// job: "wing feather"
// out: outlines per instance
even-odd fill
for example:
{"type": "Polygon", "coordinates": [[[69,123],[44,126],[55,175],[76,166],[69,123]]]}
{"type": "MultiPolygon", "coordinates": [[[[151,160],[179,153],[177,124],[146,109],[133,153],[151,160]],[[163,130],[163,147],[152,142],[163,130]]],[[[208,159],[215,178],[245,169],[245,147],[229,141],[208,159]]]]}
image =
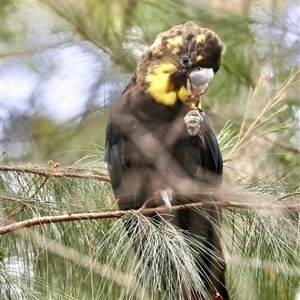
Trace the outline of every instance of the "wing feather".
{"type": "Polygon", "coordinates": [[[106,135],[105,152],[104,159],[107,163],[110,177],[111,184],[113,188],[117,188],[121,184],[123,176],[123,168],[121,147],[123,138],[114,128],[112,123],[109,121],[107,125],[106,131],[106,135]]]}

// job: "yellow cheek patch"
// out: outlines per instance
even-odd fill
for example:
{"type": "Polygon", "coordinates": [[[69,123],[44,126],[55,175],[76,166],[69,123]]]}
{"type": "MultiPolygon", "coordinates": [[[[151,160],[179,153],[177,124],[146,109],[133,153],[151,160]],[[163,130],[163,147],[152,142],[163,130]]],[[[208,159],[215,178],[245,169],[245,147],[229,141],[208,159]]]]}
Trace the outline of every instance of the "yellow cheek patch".
{"type": "Polygon", "coordinates": [[[174,90],[174,88],[170,82],[170,78],[169,78],[171,74],[177,71],[176,66],[171,63],[163,63],[165,64],[157,65],[149,70],[145,80],[148,85],[147,91],[154,99],[156,101],[167,106],[173,106],[178,99],[184,103],[188,98],[188,93],[185,87],[183,86],[178,90],[174,90]]]}
{"type": "Polygon", "coordinates": [[[183,44],[183,40],[182,36],[177,36],[167,39],[167,43],[166,45],[169,50],[174,54],[177,54],[178,50],[179,50],[181,45],[183,44]]]}
{"type": "Polygon", "coordinates": [[[148,86],[147,92],[154,98],[154,100],[167,106],[172,106],[176,103],[177,99],[178,99],[184,103],[188,98],[188,93],[185,87],[183,86],[178,90],[174,90],[169,78],[172,73],[176,72],[176,67],[171,63],[164,63],[166,64],[157,65],[148,71],[148,74],[145,79],[148,86]]]}
{"type": "Polygon", "coordinates": [[[201,34],[197,36],[196,40],[197,44],[199,42],[204,42],[205,38],[205,35],[201,34]]]}
{"type": "Polygon", "coordinates": [[[173,106],[178,99],[183,103],[188,100],[189,95],[185,87],[183,85],[179,90],[175,90],[170,80],[170,75],[178,70],[177,69],[176,66],[171,63],[165,63],[163,64],[157,65],[152,68],[148,69],[148,74],[145,80],[148,85],[147,91],[154,99],[156,101],[167,106],[173,106]]]}
{"type": "Polygon", "coordinates": [[[188,97],[188,93],[185,87],[183,85],[177,93],[177,97],[183,102],[185,102],[186,101],[188,97]]]}
{"type": "Polygon", "coordinates": [[[169,77],[172,73],[176,71],[176,66],[171,63],[165,63],[155,66],[152,70],[148,71],[148,73],[145,79],[148,84],[147,92],[158,102],[168,106],[173,106],[177,100],[177,96],[176,92],[172,90],[172,86],[169,81],[169,77]]]}

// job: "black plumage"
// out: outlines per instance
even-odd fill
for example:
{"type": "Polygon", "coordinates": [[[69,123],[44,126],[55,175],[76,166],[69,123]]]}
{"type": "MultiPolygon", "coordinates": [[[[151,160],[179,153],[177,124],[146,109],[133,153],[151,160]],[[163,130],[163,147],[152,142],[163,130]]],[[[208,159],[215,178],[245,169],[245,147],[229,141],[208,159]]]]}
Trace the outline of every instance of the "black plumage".
{"type": "MultiPolygon", "coordinates": [[[[112,187],[120,209],[138,209],[142,207],[157,207],[165,204],[161,191],[172,190],[175,196],[169,201],[174,205],[186,202],[181,198],[176,199],[176,193],[203,193],[207,189],[220,187],[222,179],[222,158],[212,124],[208,116],[199,109],[202,119],[198,134],[193,136],[188,133],[184,117],[192,110],[197,110],[193,104],[198,105],[200,97],[195,100],[188,92],[186,97],[185,91],[190,72],[198,68],[212,68],[216,73],[219,68],[222,47],[216,35],[209,30],[199,27],[191,22],[177,26],[167,32],[160,34],[161,38],[152,45],[144,54],[128,85],[113,107],[107,126],[105,158],[107,162],[112,187]],[[188,55],[191,60],[191,66],[183,68],[180,59],[183,54],[188,55]],[[157,100],[155,90],[156,85],[155,77],[163,82],[157,87],[162,90],[157,100]],[[164,92],[172,101],[164,102],[164,92]],[[184,89],[184,93],[178,92],[182,85],[184,89]],[[163,69],[152,69],[158,67],[163,66],[163,69]],[[173,91],[176,98],[173,102],[173,91]]],[[[195,248],[194,260],[200,275],[212,299],[229,299],[224,279],[225,265],[221,246],[219,229],[221,220],[221,212],[214,206],[202,210],[188,209],[176,212],[170,212],[167,217],[152,215],[156,221],[165,221],[184,230],[193,236],[210,251],[204,253],[195,248]]],[[[187,293],[185,299],[203,299],[199,293],[192,290],[187,293]]]]}

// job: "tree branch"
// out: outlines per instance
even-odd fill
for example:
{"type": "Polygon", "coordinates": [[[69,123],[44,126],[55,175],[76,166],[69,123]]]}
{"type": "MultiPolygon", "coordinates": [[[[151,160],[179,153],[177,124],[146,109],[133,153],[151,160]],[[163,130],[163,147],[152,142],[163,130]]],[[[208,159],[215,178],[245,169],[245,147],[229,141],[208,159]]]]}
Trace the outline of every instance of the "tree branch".
{"type": "Polygon", "coordinates": [[[66,168],[58,168],[60,169],[50,168],[30,167],[20,167],[6,166],[0,165],[0,171],[7,172],[29,173],[46,177],[47,178],[53,177],[64,178],[75,178],[90,179],[102,181],[106,182],[110,182],[110,178],[106,173],[93,169],[89,170],[85,170],[66,168]]]}
{"type": "Polygon", "coordinates": [[[145,216],[151,216],[154,214],[171,214],[172,212],[179,211],[189,208],[198,208],[203,207],[216,206],[220,208],[233,208],[252,209],[281,210],[292,211],[300,213],[300,204],[289,205],[285,205],[264,203],[248,203],[232,202],[224,201],[220,202],[210,201],[202,202],[178,205],[172,207],[171,211],[166,207],[161,207],[144,209],[136,210],[123,210],[103,212],[93,213],[88,213],[68,214],[56,216],[48,216],[29,219],[23,221],[10,224],[1,228],[0,229],[0,236],[23,228],[27,228],[39,225],[45,224],[65,222],[75,221],[92,220],[96,219],[119,218],[126,214],[130,213],[134,214],[139,213],[145,216]]]}

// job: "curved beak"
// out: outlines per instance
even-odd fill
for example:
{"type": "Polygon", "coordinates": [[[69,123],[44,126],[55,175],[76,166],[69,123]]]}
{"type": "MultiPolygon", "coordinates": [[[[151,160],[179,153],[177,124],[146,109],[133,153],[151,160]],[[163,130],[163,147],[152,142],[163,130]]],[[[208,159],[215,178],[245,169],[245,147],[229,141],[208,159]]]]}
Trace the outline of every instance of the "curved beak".
{"type": "Polygon", "coordinates": [[[210,83],[214,77],[214,73],[212,68],[207,69],[205,68],[197,69],[199,68],[196,69],[191,71],[188,77],[187,82],[187,91],[191,98],[191,100],[193,99],[198,100],[202,94],[204,94],[208,88],[210,83]]]}

